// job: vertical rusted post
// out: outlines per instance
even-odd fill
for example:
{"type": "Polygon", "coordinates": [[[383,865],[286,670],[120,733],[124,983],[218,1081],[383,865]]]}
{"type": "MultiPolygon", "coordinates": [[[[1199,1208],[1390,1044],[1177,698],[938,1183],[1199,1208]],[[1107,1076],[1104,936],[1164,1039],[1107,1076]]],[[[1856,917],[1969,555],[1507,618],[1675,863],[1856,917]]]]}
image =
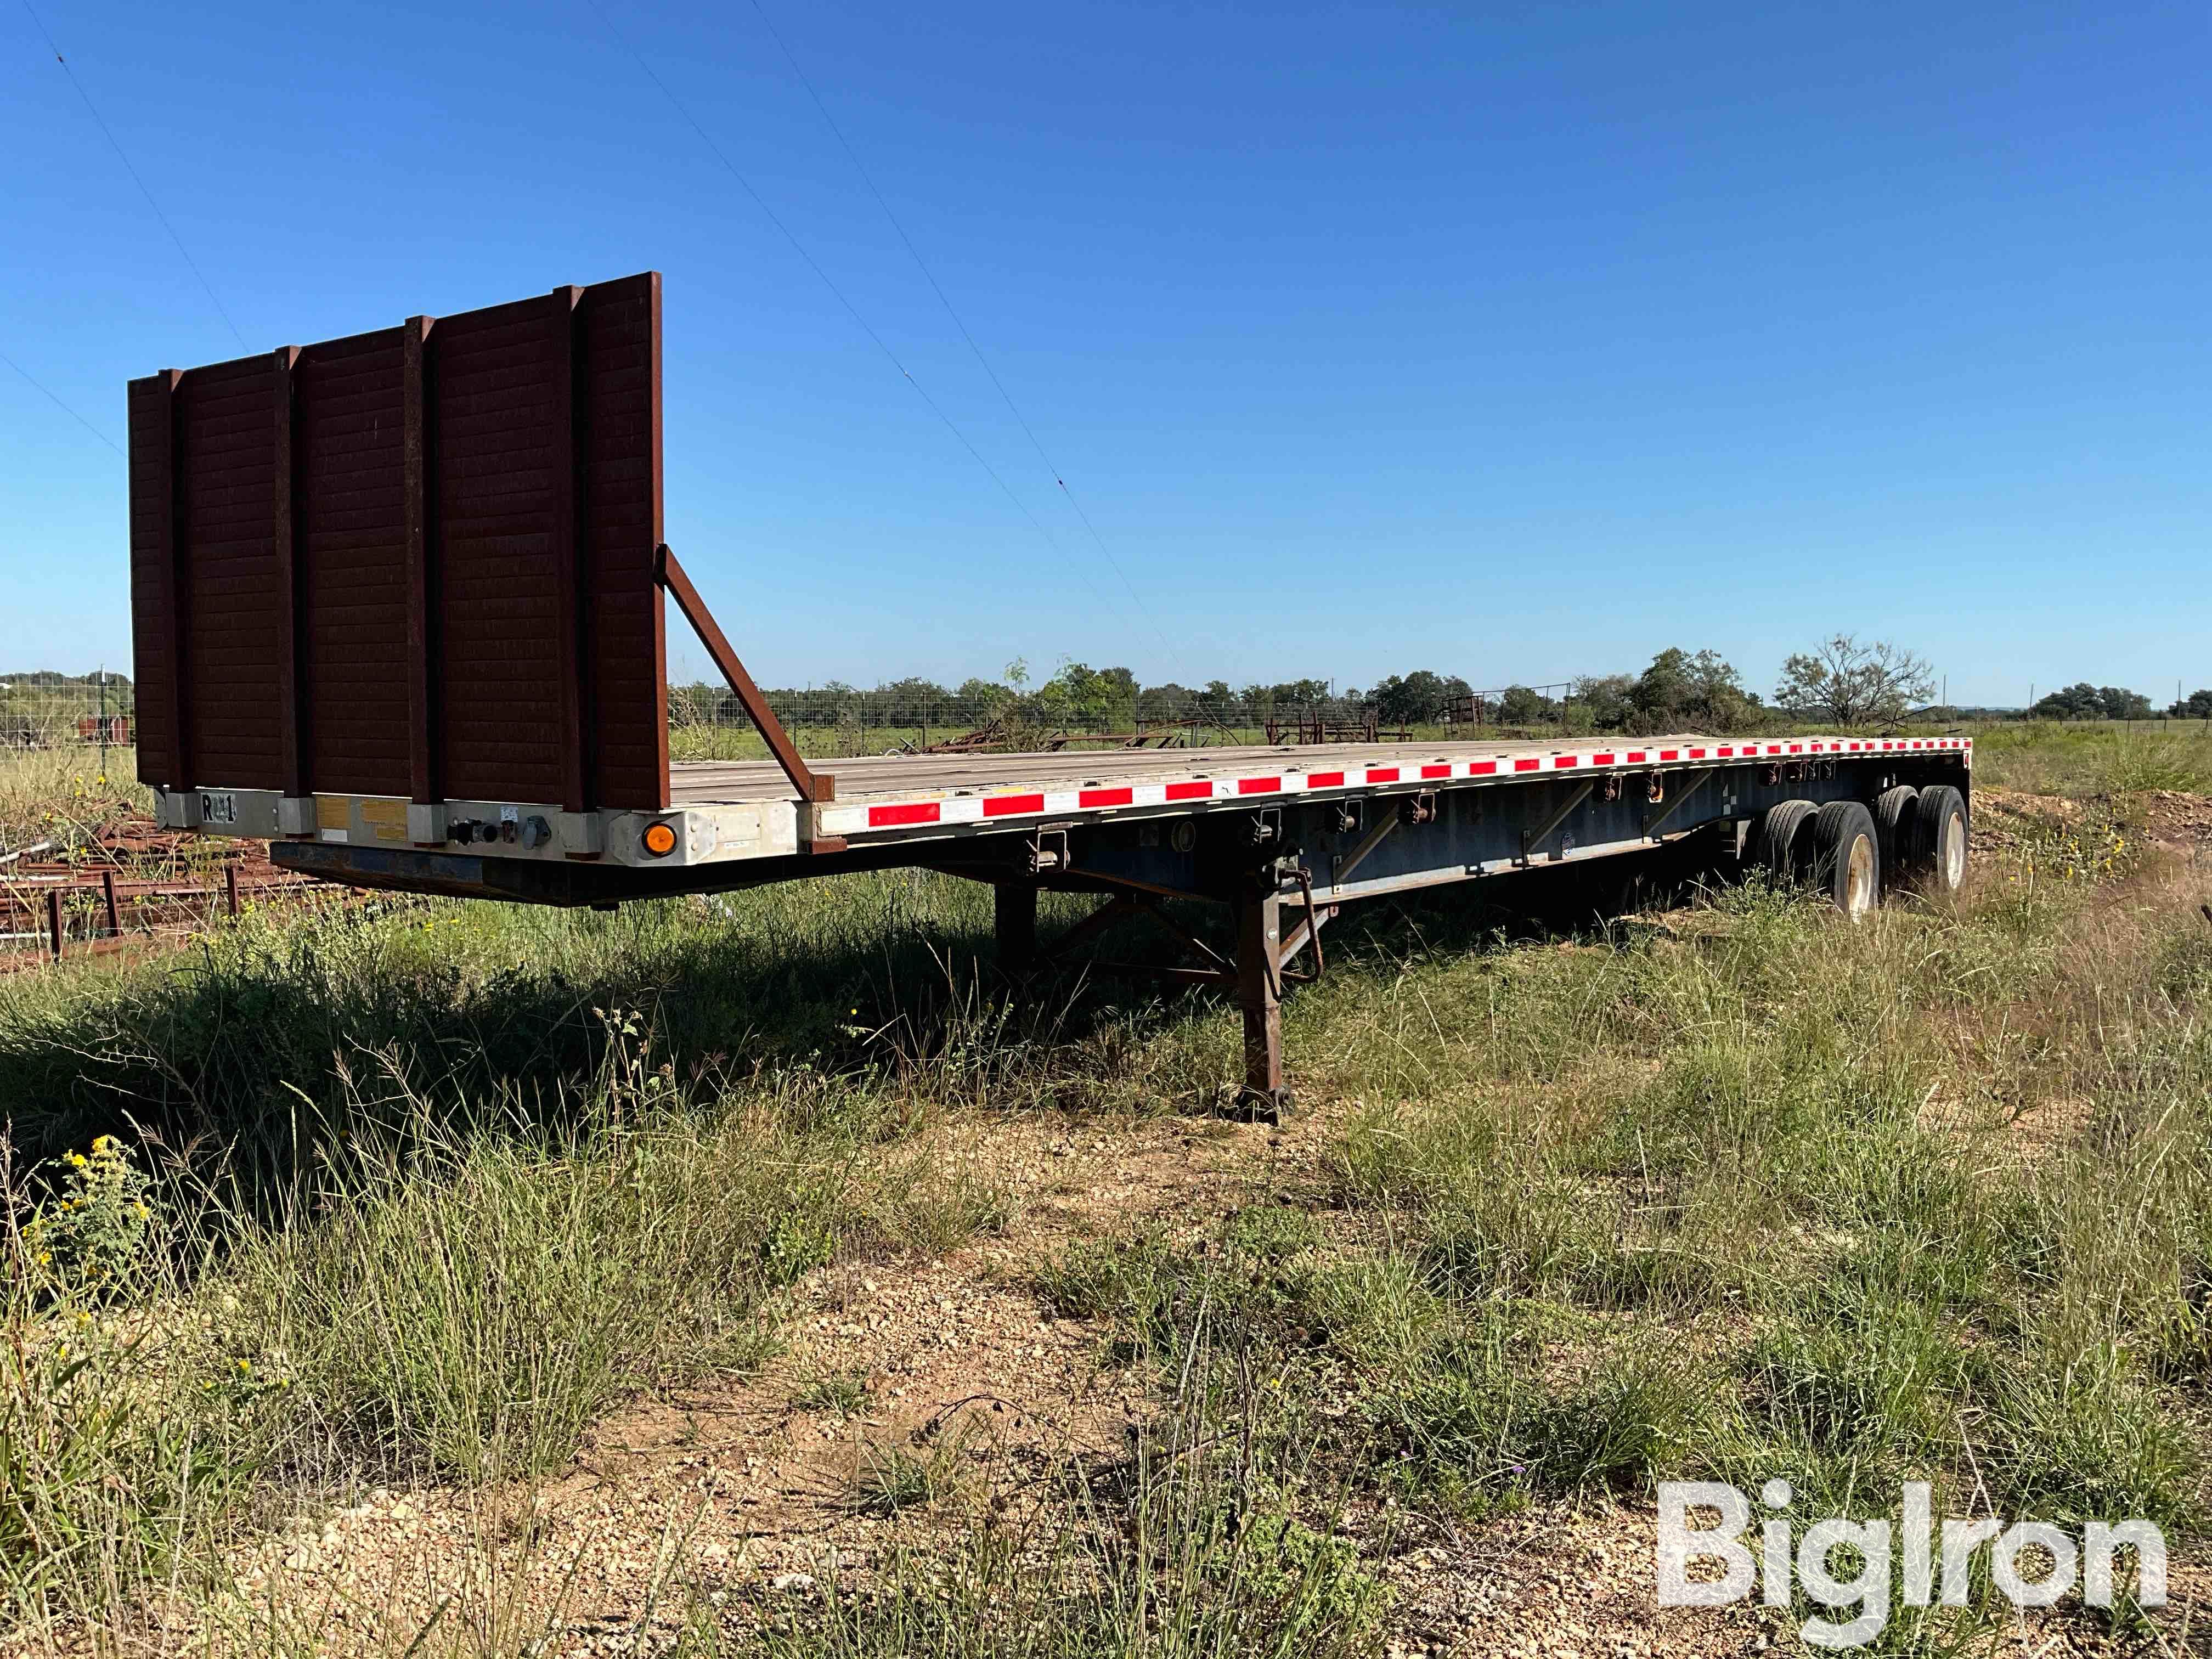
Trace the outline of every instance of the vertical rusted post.
{"type": "Polygon", "coordinates": [[[435,623],[435,588],[432,546],[433,489],[429,424],[428,343],[433,319],[419,316],[408,319],[401,330],[403,528],[407,640],[408,743],[411,800],[418,805],[430,805],[443,799],[436,741],[439,636],[435,623]]]}
{"type": "Polygon", "coordinates": [[[64,927],[60,890],[58,885],[47,889],[47,919],[51,954],[58,962],[64,953],[64,927]]]}
{"type": "Polygon", "coordinates": [[[593,808],[592,766],[588,747],[593,728],[586,575],[583,566],[589,541],[582,528],[583,510],[580,469],[582,449],[579,408],[578,342],[580,288],[564,285],[549,295],[550,347],[554,380],[552,466],[552,549],[562,726],[563,811],[580,814],[593,808]]]}
{"type": "Polygon", "coordinates": [[[107,933],[111,936],[118,936],[121,933],[118,900],[113,869],[106,869],[102,871],[101,882],[107,933]]]}
{"type": "Polygon", "coordinates": [[[279,732],[279,765],[283,797],[297,799],[307,794],[305,732],[301,707],[301,591],[295,554],[295,370],[300,353],[297,347],[279,347],[272,356],[273,471],[272,542],[275,554],[276,595],[276,712],[279,732]]]}
{"type": "Polygon", "coordinates": [[[237,919],[241,912],[237,865],[227,863],[225,869],[226,904],[228,915],[234,920],[237,919]]]}
{"type": "Polygon", "coordinates": [[[1012,976],[1025,974],[1034,966],[1036,952],[1037,889],[1026,884],[1006,882],[994,885],[994,931],[997,962],[1000,970],[1012,976]]]}
{"type": "Polygon", "coordinates": [[[1281,899],[1271,884],[1264,890],[1243,893],[1237,902],[1237,999],[1243,1014],[1245,1072],[1243,1104],[1257,1116],[1278,1117],[1286,1114],[1290,1104],[1289,1091],[1284,1087],[1281,1056],[1279,939],[1281,899]]]}
{"type": "Polygon", "coordinates": [[[157,579],[163,626],[168,632],[167,694],[171,720],[170,775],[165,780],[173,788],[189,789],[195,786],[187,699],[189,586],[185,568],[187,540],[179,434],[179,395],[183,371],[164,368],[155,378],[158,411],[155,419],[156,489],[157,579]]]}
{"type": "MultiPolygon", "coordinates": [[[[651,532],[654,541],[656,564],[659,547],[665,540],[662,381],[662,284],[659,272],[650,272],[648,291],[649,367],[648,397],[651,532]]],[[[671,803],[670,789],[665,605],[657,568],[649,592],[653,658],[653,680],[658,704],[654,725],[659,792],[654,805],[664,811],[671,803]]]]}

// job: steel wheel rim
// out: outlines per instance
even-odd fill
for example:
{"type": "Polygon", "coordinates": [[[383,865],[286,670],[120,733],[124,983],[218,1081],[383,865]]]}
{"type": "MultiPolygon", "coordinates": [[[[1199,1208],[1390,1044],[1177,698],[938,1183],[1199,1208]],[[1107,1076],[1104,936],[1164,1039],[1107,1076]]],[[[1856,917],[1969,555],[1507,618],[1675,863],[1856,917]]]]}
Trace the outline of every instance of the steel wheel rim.
{"type": "Polygon", "coordinates": [[[1874,903],[1876,866],[1875,852],[1870,838],[1862,836],[1853,838],[1848,852],[1845,874],[1844,913],[1856,919],[1870,912],[1874,903]]]}
{"type": "Polygon", "coordinates": [[[1954,812],[1947,816],[1944,828],[1942,866],[1946,885],[1954,890],[1962,884],[1966,855],[1966,839],[1963,814],[1954,812]]]}

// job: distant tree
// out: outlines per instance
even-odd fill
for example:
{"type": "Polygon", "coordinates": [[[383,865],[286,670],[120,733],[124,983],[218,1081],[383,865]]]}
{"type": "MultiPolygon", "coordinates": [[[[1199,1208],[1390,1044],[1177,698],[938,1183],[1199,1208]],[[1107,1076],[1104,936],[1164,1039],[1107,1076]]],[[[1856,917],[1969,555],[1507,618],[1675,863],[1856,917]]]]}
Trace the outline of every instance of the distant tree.
{"type": "MultiPolygon", "coordinates": [[[[821,726],[835,726],[858,722],[860,695],[854,686],[836,679],[797,694],[800,724],[821,726]]],[[[739,724],[745,719],[742,708],[732,692],[720,719],[723,724],[739,724]]]]}
{"type": "Polygon", "coordinates": [[[2085,681],[2048,693],[2034,703],[2029,713],[2038,718],[2061,720],[2100,718],[2104,714],[2103,694],[2100,689],[2085,681]]]}
{"type": "Polygon", "coordinates": [[[1625,729],[1636,715],[1636,705],[1633,700],[1638,681],[1626,674],[1580,677],[1569,685],[1568,698],[1594,730],[1613,731],[1625,729]]]}
{"type": "Polygon", "coordinates": [[[2168,712],[2176,718],[2197,718],[2212,720],[2212,688],[2195,691],[2187,698],[2179,701],[2171,706],[2168,712]]]}
{"type": "Polygon", "coordinates": [[[1692,694],[1685,709],[1693,725],[1704,730],[1723,732],[1736,730],[1749,723],[1761,706],[1759,696],[1744,687],[1738,672],[1715,650],[1705,648],[1693,654],[1682,666],[1692,694]]]}
{"type": "Polygon", "coordinates": [[[1632,686],[1629,696],[1641,726],[1647,731],[1659,730],[1679,723],[1679,717],[1689,702],[1693,693],[1687,666],[1689,655],[1679,647],[1670,647],[1659,652],[1632,686]]]}
{"type": "Polygon", "coordinates": [[[953,695],[954,712],[951,718],[974,726],[982,726],[1015,700],[1016,693],[1010,685],[972,677],[963,683],[953,695]]]}
{"type": "Polygon", "coordinates": [[[1034,694],[1036,705],[1048,720],[1113,730],[1134,722],[1137,688],[1133,675],[1125,667],[1095,670],[1082,663],[1068,661],[1034,694]]]}
{"type": "Polygon", "coordinates": [[[1199,694],[1178,684],[1170,682],[1142,688],[1136,699],[1136,713],[1140,720],[1168,720],[1190,718],[1197,713],[1199,703],[1199,694]]]}
{"type": "Polygon", "coordinates": [[[1585,676],[1573,684],[1569,698],[1596,729],[1653,732],[1688,728],[1726,732],[1747,725],[1759,702],[1744,688],[1737,671],[1715,651],[1705,648],[1692,654],[1675,647],[1659,652],[1641,675],[1585,676]]]}
{"type": "Polygon", "coordinates": [[[868,697],[876,723],[899,726],[941,723],[959,717],[953,710],[954,694],[946,688],[922,677],[909,677],[880,685],[868,697]]]}
{"type": "Polygon", "coordinates": [[[1505,725],[1550,724],[1558,719],[1561,712],[1558,704],[1528,686],[1516,684],[1509,687],[1500,695],[1498,706],[1498,720],[1505,725]]]}
{"type": "Polygon", "coordinates": [[[1403,722],[1414,717],[1408,712],[1419,693],[1409,689],[1405,677],[1392,674],[1378,681],[1369,696],[1380,719],[1386,723],[1403,722]]]}
{"type": "Polygon", "coordinates": [[[1440,719],[1449,691],[1445,679],[1432,671],[1418,670],[1402,677],[1393,674],[1377,684],[1370,696],[1380,720],[1386,725],[1408,725],[1433,722],[1440,719]]]}
{"type": "Polygon", "coordinates": [[[2119,720],[2152,719],[2154,712],[2149,698],[2142,694],[2117,686],[2097,687],[2085,681],[2052,691],[2036,702],[2030,712],[2037,717],[2055,720],[2106,719],[2119,720]]]}
{"type": "Polygon", "coordinates": [[[1884,641],[1862,644],[1851,635],[1838,634],[1808,651],[1786,659],[1775,695],[1777,703],[1796,714],[1819,716],[1842,726],[1895,723],[1930,696],[1934,688],[1934,672],[1925,659],[1884,641]]]}

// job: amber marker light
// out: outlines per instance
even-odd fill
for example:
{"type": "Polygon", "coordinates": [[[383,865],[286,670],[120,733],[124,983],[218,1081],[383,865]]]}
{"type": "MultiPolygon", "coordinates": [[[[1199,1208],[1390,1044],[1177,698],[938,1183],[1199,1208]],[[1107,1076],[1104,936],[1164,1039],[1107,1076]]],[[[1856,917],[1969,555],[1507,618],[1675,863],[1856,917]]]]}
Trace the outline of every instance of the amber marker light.
{"type": "Polygon", "coordinates": [[[644,849],[648,854],[657,857],[667,855],[676,848],[678,838],[674,827],[666,822],[655,822],[646,827],[641,838],[644,849]]]}

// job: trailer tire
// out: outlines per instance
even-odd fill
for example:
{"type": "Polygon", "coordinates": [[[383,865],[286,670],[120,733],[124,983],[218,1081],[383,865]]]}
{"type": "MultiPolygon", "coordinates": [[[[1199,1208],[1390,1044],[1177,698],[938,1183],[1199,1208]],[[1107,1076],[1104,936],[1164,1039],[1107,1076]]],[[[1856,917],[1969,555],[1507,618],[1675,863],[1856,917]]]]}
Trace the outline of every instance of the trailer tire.
{"type": "Polygon", "coordinates": [[[1923,892],[1933,895],[1954,895],[1963,887],[1969,849],[1969,820],[1965,796],[1953,786],[1939,785],[1921,789],[1910,821],[1905,861],[1910,876],[1923,892]]]}
{"type": "Polygon", "coordinates": [[[1910,785],[1898,785],[1882,792],[1873,803],[1872,811],[1876,826],[1879,848],[1886,881],[1892,878],[1908,866],[1911,822],[1920,791],[1910,785]]]}
{"type": "Polygon", "coordinates": [[[1832,801],[1819,808],[1812,826],[1813,884],[1835,908],[1854,921],[1863,918],[1880,901],[1881,867],[1878,831],[1873,815],[1857,800],[1832,801]]]}
{"type": "Polygon", "coordinates": [[[1770,807],[1754,828],[1747,861],[1753,867],[1765,870],[1778,882],[1788,884],[1801,880],[1811,865],[1808,826],[1818,810],[1813,802],[1800,799],[1780,802],[1770,807]]]}

